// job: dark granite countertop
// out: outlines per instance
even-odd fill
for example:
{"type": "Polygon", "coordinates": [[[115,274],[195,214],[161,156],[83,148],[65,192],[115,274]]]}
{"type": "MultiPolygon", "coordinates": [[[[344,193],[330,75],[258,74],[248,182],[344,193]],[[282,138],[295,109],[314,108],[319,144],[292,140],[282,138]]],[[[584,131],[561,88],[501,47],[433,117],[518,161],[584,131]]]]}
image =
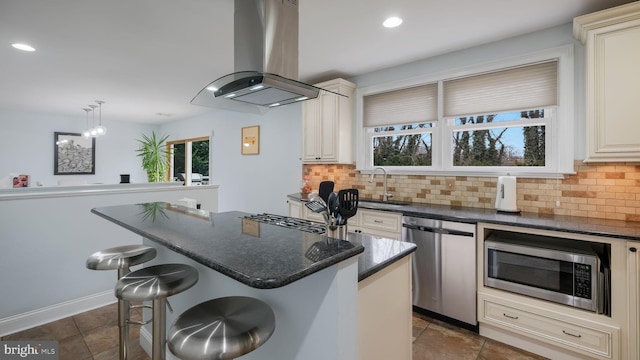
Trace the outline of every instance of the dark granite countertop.
{"type": "Polygon", "coordinates": [[[414,252],[417,248],[415,244],[389,239],[385,238],[373,237],[368,235],[352,233],[348,233],[347,236],[348,241],[357,244],[362,244],[365,249],[358,259],[358,281],[361,281],[374,274],[406,256],[414,252]]]}
{"type": "MultiPolygon", "coordinates": [[[[476,223],[481,222],[556,231],[634,240],[640,240],[640,223],[636,222],[567,216],[549,216],[532,213],[510,214],[497,213],[495,209],[485,209],[465,207],[455,207],[435,204],[379,202],[365,199],[360,199],[359,208],[401,213],[408,216],[415,216],[469,223],[476,223]]],[[[287,196],[292,199],[304,201],[298,193],[287,196]]]]}
{"type": "MultiPolygon", "coordinates": [[[[213,213],[160,202],[130,205],[111,206],[91,209],[93,213],[198,262],[251,287],[265,289],[284,286],[344,260],[362,253],[369,239],[354,238],[353,242],[335,239],[324,236],[257,222],[243,218],[247,213],[235,212],[213,213]]],[[[370,263],[369,272],[382,265],[373,257],[366,263],[370,263]]],[[[387,249],[392,247],[386,244],[387,249]]]]}

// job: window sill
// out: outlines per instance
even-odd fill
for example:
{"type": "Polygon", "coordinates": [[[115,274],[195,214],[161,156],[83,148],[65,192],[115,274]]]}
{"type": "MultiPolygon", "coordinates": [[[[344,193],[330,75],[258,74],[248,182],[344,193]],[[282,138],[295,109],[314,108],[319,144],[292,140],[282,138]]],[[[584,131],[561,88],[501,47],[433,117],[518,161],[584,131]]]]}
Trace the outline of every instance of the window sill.
{"type": "MultiPolygon", "coordinates": [[[[480,177],[495,177],[507,175],[514,176],[521,178],[532,178],[555,179],[564,179],[566,175],[572,175],[576,172],[566,173],[543,172],[511,171],[461,171],[439,170],[409,170],[395,169],[384,167],[387,171],[388,175],[409,175],[432,176],[451,176],[455,177],[459,176],[480,177]]],[[[373,173],[373,169],[360,169],[356,168],[356,170],[363,174],[369,174],[373,173]]]]}

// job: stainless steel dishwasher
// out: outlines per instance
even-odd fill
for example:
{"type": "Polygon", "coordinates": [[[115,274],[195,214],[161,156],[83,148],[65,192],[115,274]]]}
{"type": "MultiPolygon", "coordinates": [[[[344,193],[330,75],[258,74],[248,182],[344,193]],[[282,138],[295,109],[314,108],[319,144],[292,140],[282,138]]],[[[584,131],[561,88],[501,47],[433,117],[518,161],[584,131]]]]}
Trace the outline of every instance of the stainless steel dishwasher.
{"type": "Polygon", "coordinates": [[[477,329],[476,302],[476,253],[475,224],[471,224],[405,216],[403,220],[403,241],[416,244],[417,248],[413,255],[413,306],[470,325],[477,329]]]}

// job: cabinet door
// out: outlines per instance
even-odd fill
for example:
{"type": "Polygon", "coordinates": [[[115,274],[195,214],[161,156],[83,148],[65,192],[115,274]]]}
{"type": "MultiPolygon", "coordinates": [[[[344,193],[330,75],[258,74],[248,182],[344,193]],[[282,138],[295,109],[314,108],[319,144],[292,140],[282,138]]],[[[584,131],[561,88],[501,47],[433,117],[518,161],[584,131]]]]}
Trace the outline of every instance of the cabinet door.
{"type": "Polygon", "coordinates": [[[320,130],[320,138],[316,138],[317,143],[319,143],[319,147],[318,152],[322,161],[337,161],[337,150],[338,134],[337,130],[338,112],[338,96],[331,94],[321,94],[319,102],[320,108],[318,121],[320,130]]]}
{"type": "Polygon", "coordinates": [[[318,125],[320,117],[319,110],[320,107],[318,98],[313,100],[308,100],[304,102],[302,107],[303,111],[302,132],[303,136],[302,143],[302,158],[303,162],[314,162],[319,161],[319,153],[318,151],[320,135],[320,130],[318,125]]]}
{"type": "Polygon", "coordinates": [[[637,96],[640,92],[640,43],[640,20],[636,14],[634,20],[597,28],[587,31],[586,46],[586,58],[587,74],[586,78],[587,104],[587,156],[586,161],[640,161],[640,139],[633,129],[637,129],[637,96]]]}
{"type": "Polygon", "coordinates": [[[298,218],[302,218],[302,204],[298,201],[290,200],[286,201],[288,202],[289,216],[292,217],[298,218]]]}
{"type": "Polygon", "coordinates": [[[629,359],[636,359],[640,358],[640,242],[627,242],[628,258],[628,291],[629,297],[628,301],[629,307],[629,359]]]}

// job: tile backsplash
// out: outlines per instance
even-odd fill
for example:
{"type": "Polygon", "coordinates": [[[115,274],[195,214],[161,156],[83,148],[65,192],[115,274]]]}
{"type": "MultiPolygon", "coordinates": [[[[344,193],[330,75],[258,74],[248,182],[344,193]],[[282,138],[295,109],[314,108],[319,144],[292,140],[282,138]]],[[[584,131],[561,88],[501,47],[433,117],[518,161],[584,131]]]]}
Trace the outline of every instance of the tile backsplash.
{"type": "MultiPolygon", "coordinates": [[[[568,175],[563,179],[541,179],[517,178],[517,206],[524,212],[530,212],[545,215],[565,215],[640,222],[640,163],[610,163],[586,164],[579,160],[574,163],[576,175],[568,175]]],[[[388,175],[388,192],[394,195],[392,200],[401,201],[494,209],[497,177],[445,176],[408,175],[388,175]]],[[[303,165],[303,176],[307,177],[312,190],[317,191],[320,181],[331,180],[335,182],[335,189],[350,188],[358,188],[362,198],[382,199],[383,177],[381,172],[376,173],[373,183],[369,183],[369,175],[355,171],[355,165],[303,165]]]]}

